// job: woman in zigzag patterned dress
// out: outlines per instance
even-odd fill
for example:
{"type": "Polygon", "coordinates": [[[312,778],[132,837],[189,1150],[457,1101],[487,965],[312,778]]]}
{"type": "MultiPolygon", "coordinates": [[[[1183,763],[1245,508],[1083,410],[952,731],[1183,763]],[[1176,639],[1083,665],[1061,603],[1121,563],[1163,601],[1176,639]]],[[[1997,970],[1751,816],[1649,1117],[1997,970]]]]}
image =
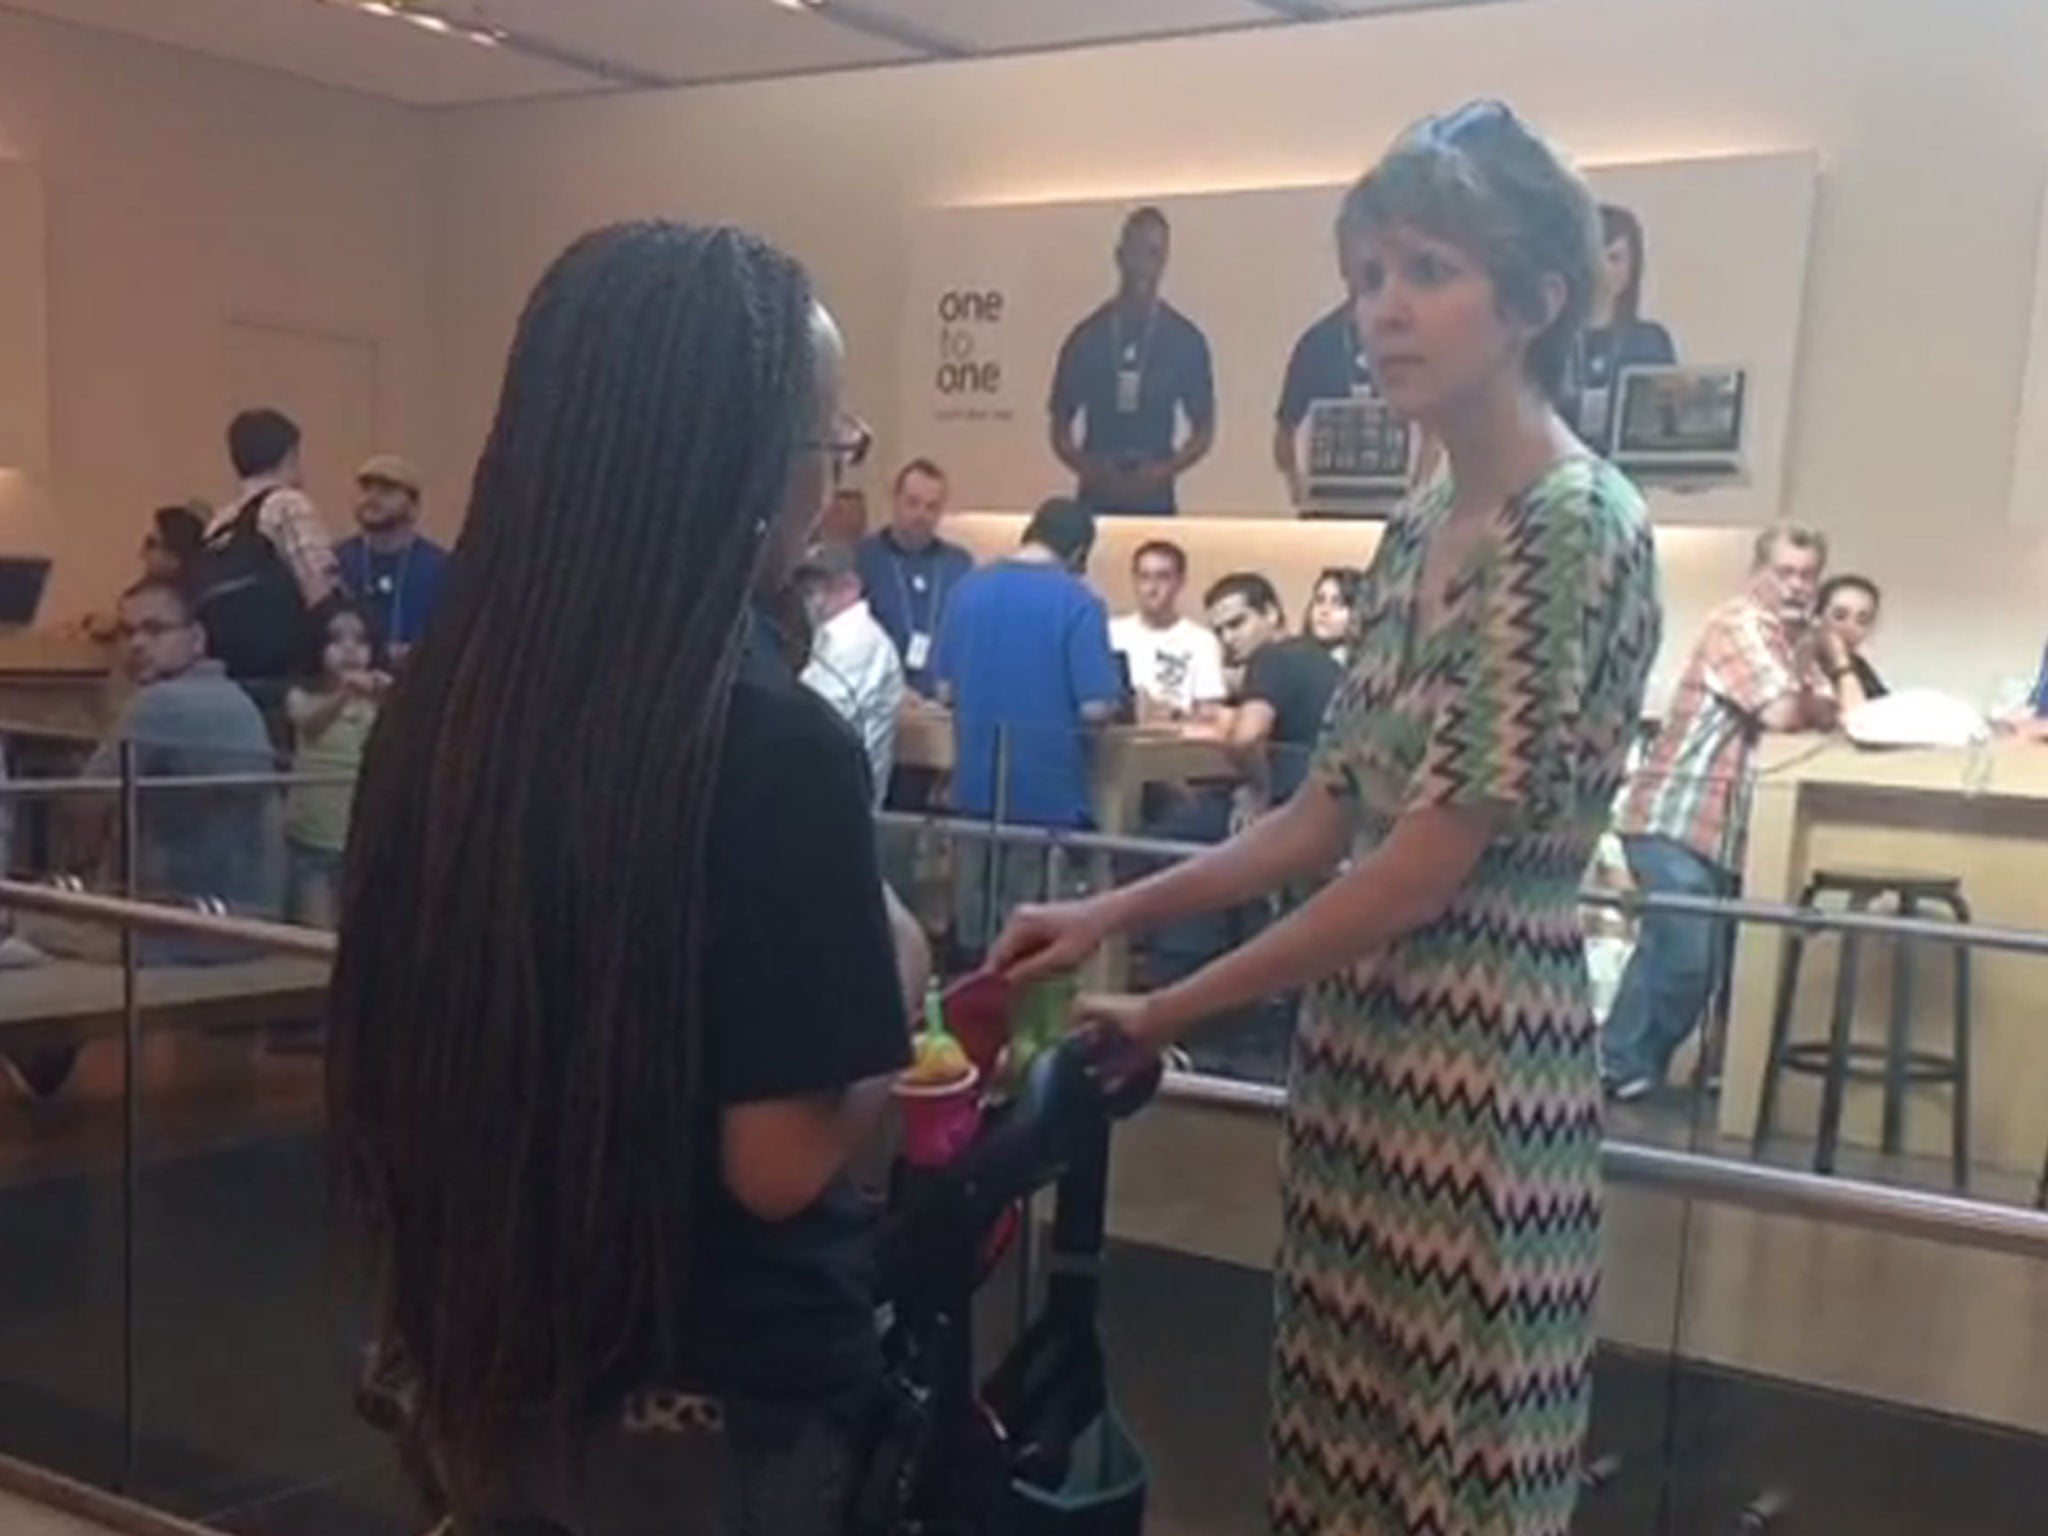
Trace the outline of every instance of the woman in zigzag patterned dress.
{"type": "Polygon", "coordinates": [[[1564,1536],[1572,1516],[1587,1409],[1600,1228],[1598,1067],[1576,893],[1622,776],[1661,628],[1652,543],[1640,497],[1619,473],[1584,450],[1552,407],[1595,280],[1595,208],[1582,182],[1504,107],[1485,102],[1417,126],[1350,192],[1342,218],[1369,246],[1359,314],[1383,395],[1445,444],[1450,473],[1389,523],[1364,587],[1351,671],[1332,705],[1309,783],[1284,807],[1211,854],[1089,902],[1022,911],[994,956],[1021,975],[1077,960],[1103,938],[1234,902],[1351,858],[1314,898],[1235,952],[1160,993],[1083,999],[1088,1017],[1156,1050],[1206,1016],[1307,983],[1286,1127],[1272,1414],[1272,1529],[1287,1536],[1564,1536]]]}

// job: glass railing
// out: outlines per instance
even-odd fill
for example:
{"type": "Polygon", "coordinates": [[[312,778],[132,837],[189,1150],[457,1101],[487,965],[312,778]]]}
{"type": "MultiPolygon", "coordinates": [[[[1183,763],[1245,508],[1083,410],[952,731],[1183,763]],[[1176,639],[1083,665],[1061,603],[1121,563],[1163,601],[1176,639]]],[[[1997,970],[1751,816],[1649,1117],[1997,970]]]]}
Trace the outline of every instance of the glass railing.
{"type": "MultiPolygon", "coordinates": [[[[2048,940],[2027,924],[2029,796],[1960,777],[1937,810],[1895,780],[1912,765],[1892,759],[1879,789],[1760,778],[1750,810],[1752,837],[1788,827],[1785,887],[1699,902],[1631,891],[1616,870],[1588,878],[1583,905],[1621,951],[1592,966],[1607,997],[1651,914],[1733,925],[1700,1022],[1649,1097],[1608,1109],[1606,1257],[1581,1532],[1799,1531],[2032,1533],[2048,1478],[2048,1219],[2030,1210],[2048,1141],[2048,1015],[2029,1005],[2048,940]],[[1967,1191],[1952,1191],[1954,1084],[1907,1077],[1897,1151],[1886,1151],[1883,1062],[1843,1084],[1832,1174],[1816,1175],[1827,1074],[1786,1070],[1760,1160],[1753,1142],[1788,938],[1806,938],[1787,1034],[1801,1044],[1829,1039],[1847,939],[1858,940],[1848,1040],[1882,1047],[1892,1035],[1893,946],[1912,949],[1907,1043],[1931,1053],[1950,1038],[1954,951],[1969,953],[1973,1049],[1967,1191]],[[1800,907],[1812,872],[1961,878],[1972,920],[1800,907]]],[[[16,752],[12,870],[0,910],[31,936],[65,923],[94,942],[0,976],[0,1050],[77,1051],[68,1080],[46,1100],[0,1091],[0,1451],[234,1532],[389,1531],[415,1520],[386,1444],[351,1413],[363,1314],[327,1234],[318,1030],[329,938],[251,920],[249,905],[188,888],[136,909],[119,900],[129,883],[35,826],[58,806],[112,818],[115,872],[128,844],[196,794],[254,795],[275,812],[291,787],[282,776],[217,774],[215,783],[77,782],[82,756],[30,778],[16,752]]],[[[1258,1528],[1270,1260],[1278,1228],[1277,1125],[1298,1002],[1287,998],[1199,1030],[1161,1102],[1119,1135],[1105,1333],[1119,1392],[1154,1463],[1154,1512],[1178,1536],[1258,1528]]],[[[1004,744],[1002,796],[973,815],[952,802],[941,762],[922,802],[881,816],[882,863],[957,975],[971,968],[1008,905],[1125,881],[1220,838],[1259,808],[1221,747],[1114,730],[1076,740],[1090,825],[1032,826],[1031,741],[1004,744]]],[[[1300,893],[1282,893],[1213,928],[1122,943],[1096,963],[1093,985],[1157,986],[1276,919],[1300,893]]]]}

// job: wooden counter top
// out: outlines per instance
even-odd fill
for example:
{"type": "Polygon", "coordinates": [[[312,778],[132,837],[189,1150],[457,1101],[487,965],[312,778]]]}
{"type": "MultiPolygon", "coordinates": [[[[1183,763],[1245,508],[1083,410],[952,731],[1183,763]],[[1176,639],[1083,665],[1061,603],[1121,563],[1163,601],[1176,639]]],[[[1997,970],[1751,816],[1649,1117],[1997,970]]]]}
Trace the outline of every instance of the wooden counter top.
{"type": "MultiPolygon", "coordinates": [[[[1174,726],[1110,725],[1089,731],[1094,750],[1096,828],[1109,834],[1134,831],[1138,822],[1138,802],[1144,785],[1207,778],[1234,778],[1237,772],[1220,740],[1191,735],[1174,726]]],[[[908,706],[898,720],[897,763],[950,773],[956,762],[951,713],[935,706],[908,706]]]]}
{"type": "Polygon", "coordinates": [[[118,648],[79,633],[39,629],[0,630],[0,724],[44,730],[56,735],[98,738],[110,727],[126,685],[118,670],[118,648]]]}
{"type": "Polygon", "coordinates": [[[2048,801],[2048,742],[1999,738],[1973,748],[1862,748],[1842,737],[1770,736],[1760,744],[1756,760],[1758,793],[1765,794],[1775,785],[1794,784],[2048,801]]]}
{"type": "Polygon", "coordinates": [[[97,641],[81,633],[44,629],[0,629],[0,672],[111,675],[118,665],[118,650],[110,643],[97,641]]]}

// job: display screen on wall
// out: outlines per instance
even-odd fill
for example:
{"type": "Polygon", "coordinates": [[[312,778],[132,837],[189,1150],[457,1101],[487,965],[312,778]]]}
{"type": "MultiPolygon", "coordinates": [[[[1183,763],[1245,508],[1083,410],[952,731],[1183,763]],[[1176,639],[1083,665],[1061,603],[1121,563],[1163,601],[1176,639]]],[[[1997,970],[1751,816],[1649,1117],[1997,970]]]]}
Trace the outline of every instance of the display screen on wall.
{"type": "MultiPolygon", "coordinates": [[[[1026,509],[1048,494],[1075,489],[1076,476],[1055,453],[1056,425],[1104,481],[1088,489],[1105,509],[1190,515],[1297,515],[1315,468],[1363,486],[1363,511],[1400,445],[1382,444],[1355,464],[1328,452],[1329,426],[1356,426],[1317,402],[1371,394],[1370,360],[1358,344],[1337,259],[1334,225],[1341,185],[1125,199],[937,208],[914,214],[900,356],[903,448],[944,462],[966,505],[1026,509]],[[1111,301],[1123,266],[1163,260],[1158,304],[1130,320],[1111,301]],[[1158,472],[1157,454],[1183,449],[1206,425],[1215,440],[1206,455],[1177,477],[1158,472]],[[1276,465],[1276,426],[1290,420],[1298,476],[1291,486],[1276,465]]],[[[1639,470],[1661,518],[1726,524],[1759,523],[1778,515],[1816,182],[1815,157],[1791,152],[1589,168],[1616,264],[1614,315],[1580,350],[1567,405],[1586,439],[1606,451],[1620,450],[1632,370],[1640,401],[1741,390],[1740,444],[1702,459],[1646,454],[1639,470]]]]}

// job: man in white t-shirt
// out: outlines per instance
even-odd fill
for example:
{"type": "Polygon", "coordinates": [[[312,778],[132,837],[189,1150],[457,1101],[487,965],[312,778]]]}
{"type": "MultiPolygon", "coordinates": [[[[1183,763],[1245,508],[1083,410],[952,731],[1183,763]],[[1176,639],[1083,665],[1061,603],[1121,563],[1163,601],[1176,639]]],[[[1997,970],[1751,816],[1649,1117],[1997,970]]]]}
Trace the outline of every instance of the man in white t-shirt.
{"type": "Polygon", "coordinates": [[[1137,611],[1114,619],[1110,626],[1110,644],[1127,658],[1132,685],[1139,698],[1141,720],[1182,720],[1214,718],[1227,695],[1219,641],[1207,627],[1180,616],[1177,606],[1187,577],[1187,559],[1182,547],[1163,539],[1143,543],[1133,557],[1132,572],[1137,611]]]}
{"type": "Polygon", "coordinates": [[[874,801],[879,805],[886,790],[893,765],[899,711],[905,694],[905,673],[893,641],[874,617],[865,598],[853,551],[841,544],[821,544],[810,549],[797,573],[797,583],[814,629],[812,655],[802,674],[802,682],[830,703],[859,736],[870,763],[874,801]]]}

